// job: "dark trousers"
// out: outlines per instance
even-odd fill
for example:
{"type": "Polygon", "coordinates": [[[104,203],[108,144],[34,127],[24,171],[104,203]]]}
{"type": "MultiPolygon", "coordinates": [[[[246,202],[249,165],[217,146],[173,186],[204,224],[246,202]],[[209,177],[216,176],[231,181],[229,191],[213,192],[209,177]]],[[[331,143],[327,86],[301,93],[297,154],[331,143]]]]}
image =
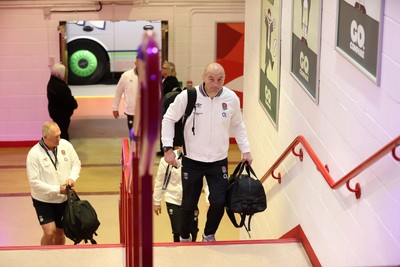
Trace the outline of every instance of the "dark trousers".
{"type": "Polygon", "coordinates": [[[69,135],[68,131],[70,123],[70,117],[66,117],[62,118],[52,118],[54,122],[56,122],[59,127],[61,131],[61,138],[69,141],[69,135]]]}
{"type": "Polygon", "coordinates": [[[133,115],[129,115],[125,113],[125,114],[127,117],[127,123],[129,131],[133,128],[133,123],[134,117],[133,115]]]}
{"type": "Polygon", "coordinates": [[[182,217],[181,238],[188,238],[190,231],[190,225],[193,219],[194,210],[196,210],[203,186],[203,178],[205,175],[210,192],[209,198],[210,206],[207,213],[207,219],[204,231],[204,235],[215,234],[219,226],[221,220],[223,216],[226,203],[226,194],[228,182],[227,158],[218,162],[207,163],[195,161],[184,157],[182,164],[182,178],[183,196],[181,208],[182,210],[182,217]]]}
{"type": "MultiPolygon", "coordinates": [[[[180,242],[180,238],[181,220],[181,207],[178,205],[166,202],[167,211],[170,219],[174,242],[180,242]]],[[[195,212],[190,228],[190,233],[192,237],[192,242],[196,241],[198,230],[199,232],[198,225],[198,208],[196,208],[195,212]]]]}

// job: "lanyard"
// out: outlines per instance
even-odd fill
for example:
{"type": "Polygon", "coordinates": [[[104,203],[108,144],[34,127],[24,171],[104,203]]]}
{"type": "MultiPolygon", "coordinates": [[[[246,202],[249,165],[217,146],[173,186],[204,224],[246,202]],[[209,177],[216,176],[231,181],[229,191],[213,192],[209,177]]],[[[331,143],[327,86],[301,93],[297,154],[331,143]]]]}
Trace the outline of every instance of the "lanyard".
{"type": "Polygon", "coordinates": [[[54,151],[52,151],[55,159],[53,161],[53,159],[50,155],[48,151],[50,151],[50,150],[46,145],[43,140],[42,138],[39,142],[40,146],[43,148],[50,159],[56,171],[57,169],[58,162],[57,155],[57,147],[54,148],[54,151]]]}

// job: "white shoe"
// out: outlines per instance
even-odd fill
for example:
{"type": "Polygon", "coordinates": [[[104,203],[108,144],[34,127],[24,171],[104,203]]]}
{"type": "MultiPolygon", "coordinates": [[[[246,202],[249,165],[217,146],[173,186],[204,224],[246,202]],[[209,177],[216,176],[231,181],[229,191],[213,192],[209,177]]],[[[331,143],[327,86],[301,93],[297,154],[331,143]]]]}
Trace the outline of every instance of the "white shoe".
{"type": "Polygon", "coordinates": [[[180,238],[180,242],[191,242],[192,240],[191,235],[190,237],[186,239],[181,237],[180,238]]]}
{"type": "Polygon", "coordinates": [[[216,241],[215,236],[215,234],[212,234],[205,236],[203,233],[202,238],[202,242],[214,242],[216,241]]]}

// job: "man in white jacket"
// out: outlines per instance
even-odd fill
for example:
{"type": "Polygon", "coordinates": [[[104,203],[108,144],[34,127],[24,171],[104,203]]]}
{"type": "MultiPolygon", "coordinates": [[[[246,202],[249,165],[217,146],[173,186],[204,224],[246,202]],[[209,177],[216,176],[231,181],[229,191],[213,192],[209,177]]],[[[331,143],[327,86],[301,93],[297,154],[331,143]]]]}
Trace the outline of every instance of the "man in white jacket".
{"type": "MultiPolygon", "coordinates": [[[[205,69],[203,76],[203,83],[196,87],[197,98],[194,110],[187,120],[184,129],[184,142],[186,150],[182,162],[182,176],[183,196],[181,208],[182,214],[182,227],[180,235],[181,242],[190,242],[190,224],[193,218],[193,211],[197,206],[203,183],[203,176],[205,176],[210,190],[210,206],[207,213],[207,220],[203,235],[203,242],[215,241],[215,234],[223,216],[226,203],[226,192],[228,184],[228,155],[230,131],[233,133],[242,155],[242,162],[246,161],[251,165],[252,159],[246,131],[242,118],[239,99],[233,91],[223,86],[225,78],[224,68],[219,63],[210,63],[205,69]]],[[[172,149],[174,133],[174,125],[184,114],[188,100],[187,89],[178,95],[165,114],[162,121],[162,139],[165,160],[169,165],[177,166],[177,159],[172,149]]]]}
{"type": "MultiPolygon", "coordinates": [[[[156,178],[155,178],[153,194],[153,209],[156,215],[161,214],[161,203],[163,196],[166,203],[166,206],[170,221],[173,235],[174,242],[180,242],[181,216],[182,189],[181,172],[181,164],[180,160],[182,151],[179,149],[173,151],[178,159],[178,166],[174,167],[167,164],[163,156],[160,161],[156,178]]],[[[190,229],[190,233],[192,242],[196,241],[198,230],[198,220],[199,210],[197,207],[194,211],[194,217],[190,229]]],[[[207,184],[205,182],[204,187],[205,199],[208,207],[209,202],[208,199],[209,192],[207,184]]]]}
{"type": "Polygon", "coordinates": [[[43,231],[43,235],[41,239],[41,245],[61,245],[65,244],[65,237],[61,219],[67,202],[66,190],[66,186],[69,185],[73,188],[79,176],[81,167],[81,163],[77,154],[71,143],[66,140],[60,138],[61,130],[55,122],[46,122],[42,128],[42,138],[36,145],[31,148],[27,156],[26,164],[27,168],[27,174],[31,190],[31,195],[34,207],[36,211],[38,219],[43,231]]]}
{"type": "Polygon", "coordinates": [[[138,68],[139,60],[137,56],[135,63],[135,68],[128,70],[122,74],[117,85],[114,96],[113,106],[112,107],[113,111],[113,115],[117,120],[120,116],[119,111],[119,107],[122,96],[124,97],[124,112],[127,117],[127,122],[129,131],[132,129],[136,107],[137,97],[138,99],[139,89],[138,68]]]}

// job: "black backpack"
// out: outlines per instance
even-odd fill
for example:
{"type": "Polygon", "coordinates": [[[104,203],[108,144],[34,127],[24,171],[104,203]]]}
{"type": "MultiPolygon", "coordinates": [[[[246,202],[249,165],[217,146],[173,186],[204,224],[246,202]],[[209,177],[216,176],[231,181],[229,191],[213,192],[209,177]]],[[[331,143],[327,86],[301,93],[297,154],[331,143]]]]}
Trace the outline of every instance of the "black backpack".
{"type": "Polygon", "coordinates": [[[229,179],[229,183],[227,191],[227,206],[226,211],[228,216],[235,227],[238,228],[244,226],[250,237],[250,224],[252,216],[256,213],[264,211],[267,207],[267,201],[265,191],[262,184],[258,179],[250,165],[246,162],[242,163],[240,162],[229,179]],[[240,223],[237,223],[234,213],[238,213],[241,219],[240,223]],[[246,227],[245,223],[245,219],[248,215],[248,223],[246,227]],[[245,168],[247,174],[241,174],[245,168]],[[255,178],[251,177],[253,174],[255,178]]]}
{"type": "Polygon", "coordinates": [[[86,200],[81,200],[75,191],[70,189],[70,186],[67,186],[67,196],[68,198],[66,207],[63,216],[62,221],[64,229],[65,235],[74,242],[75,245],[80,243],[83,239],[86,244],[89,240],[93,245],[98,243],[93,239],[93,235],[97,235],[96,231],[100,224],[96,212],[90,203],[86,200]]]}
{"type": "MultiPolygon", "coordinates": [[[[196,89],[194,88],[189,88],[187,89],[186,89],[188,93],[188,102],[186,108],[185,113],[181,120],[177,121],[175,124],[174,146],[183,146],[185,152],[184,137],[183,132],[185,123],[187,119],[191,114],[194,108],[196,103],[197,97],[196,89]]],[[[164,115],[171,103],[173,103],[177,95],[181,92],[182,92],[182,88],[176,87],[170,92],[165,95],[163,99],[163,113],[164,115]]]]}

